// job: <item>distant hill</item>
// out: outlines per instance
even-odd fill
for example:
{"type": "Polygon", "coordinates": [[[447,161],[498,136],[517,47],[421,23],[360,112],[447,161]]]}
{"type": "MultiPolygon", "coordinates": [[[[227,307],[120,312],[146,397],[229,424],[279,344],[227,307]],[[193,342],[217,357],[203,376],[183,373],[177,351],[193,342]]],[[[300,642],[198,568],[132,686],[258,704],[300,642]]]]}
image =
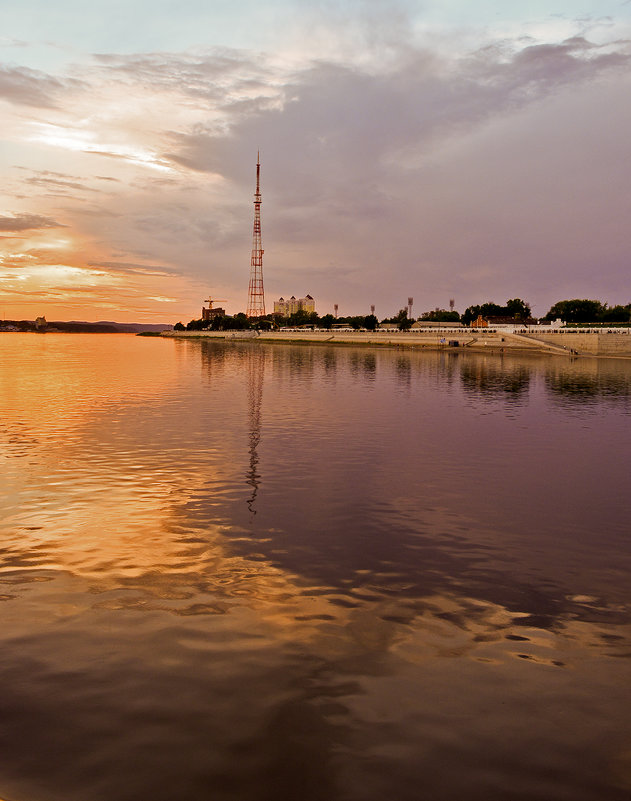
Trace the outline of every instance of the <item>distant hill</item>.
{"type": "MultiPolygon", "coordinates": [[[[135,333],[148,331],[153,332],[160,332],[174,329],[173,325],[163,324],[135,323],[121,323],[110,321],[100,321],[96,323],[87,323],[79,321],[70,321],[69,324],[78,325],[103,326],[118,332],[124,332],[135,333]]],[[[55,322],[48,324],[57,327],[61,324],[55,322]]]]}
{"type": "Polygon", "coordinates": [[[45,328],[40,327],[40,331],[52,330],[64,332],[111,333],[119,333],[118,329],[112,324],[91,323],[78,321],[49,321],[45,328]]]}
{"type": "Polygon", "coordinates": [[[140,333],[144,332],[159,333],[163,331],[172,330],[173,326],[166,324],[134,323],[119,323],[111,321],[88,322],[84,321],[48,321],[44,324],[38,324],[34,321],[25,320],[17,321],[6,320],[0,323],[0,328],[7,330],[32,331],[38,330],[39,332],[54,331],[84,333],[140,333]]]}

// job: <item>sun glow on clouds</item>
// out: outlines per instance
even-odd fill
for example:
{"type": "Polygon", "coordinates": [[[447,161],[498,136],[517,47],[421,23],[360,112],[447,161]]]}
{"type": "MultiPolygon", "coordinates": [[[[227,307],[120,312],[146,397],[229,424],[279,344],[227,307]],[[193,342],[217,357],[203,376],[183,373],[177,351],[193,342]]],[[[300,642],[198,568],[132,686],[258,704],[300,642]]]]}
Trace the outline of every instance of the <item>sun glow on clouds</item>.
{"type": "Polygon", "coordinates": [[[67,127],[48,123],[31,123],[36,132],[31,136],[30,141],[41,143],[50,147],[123,159],[138,165],[144,166],[164,172],[173,172],[173,166],[152,152],[130,144],[115,144],[107,142],[98,142],[97,137],[97,132],[77,129],[71,129],[67,127]]]}
{"type": "Polygon", "coordinates": [[[0,282],[3,309],[11,319],[33,318],[44,313],[49,319],[65,319],[69,315],[77,317],[77,309],[92,309],[91,319],[103,319],[99,310],[109,309],[126,310],[135,319],[151,319],[152,310],[177,303],[177,298],[167,293],[157,294],[156,289],[170,289],[175,277],[155,264],[147,265],[113,261],[106,263],[89,263],[83,258],[87,252],[99,252],[94,242],[85,239],[81,240],[68,235],[59,236],[53,230],[33,231],[30,237],[0,241],[0,282]],[[24,308],[33,309],[29,314],[19,310],[24,308]]]}
{"type": "Polygon", "coordinates": [[[37,242],[37,248],[40,250],[60,250],[71,249],[74,245],[73,240],[66,238],[52,238],[46,237],[37,242]]]}
{"type": "Polygon", "coordinates": [[[6,281],[16,280],[32,284],[41,288],[43,293],[50,287],[78,290],[106,285],[113,285],[121,283],[118,278],[105,272],[97,272],[93,270],[62,263],[49,263],[41,262],[22,266],[18,274],[7,272],[1,274],[6,281]]]}
{"type": "MultiPolygon", "coordinates": [[[[111,291],[120,298],[119,320],[155,318],[166,305],[177,307],[179,295],[189,298],[176,313],[190,320],[192,303],[198,308],[206,287],[193,288],[189,279],[167,262],[165,272],[154,267],[165,261],[159,245],[175,216],[185,213],[180,207],[174,212],[177,190],[197,192],[199,181],[186,169],[162,155],[169,147],[171,134],[165,131],[166,119],[176,130],[202,118],[199,111],[178,102],[172,91],[165,96],[160,90],[143,88],[135,75],[126,80],[127,92],[113,82],[109,70],[86,70],[83,87],[76,87],[52,108],[36,108],[30,115],[14,114],[5,133],[33,160],[3,167],[11,177],[4,185],[14,199],[0,217],[0,273],[3,291],[13,293],[1,302],[10,307],[18,306],[19,289],[23,291],[20,316],[32,318],[48,312],[40,306],[42,298],[60,298],[60,289],[66,301],[90,291],[93,304],[110,308],[116,305],[111,291]],[[165,224],[156,217],[155,201],[160,196],[164,205],[165,224]],[[64,235],[44,227],[53,225],[64,226],[64,235]],[[32,209],[47,210],[49,215],[34,214],[32,209]],[[96,269],[89,264],[112,265],[96,269]],[[154,237],[146,232],[156,228],[154,237]]],[[[221,175],[205,176],[204,187],[208,191],[222,183],[221,175]]],[[[64,319],[64,311],[59,311],[56,319],[64,319]]]]}
{"type": "Polygon", "coordinates": [[[58,147],[70,150],[81,151],[91,146],[94,140],[94,133],[71,128],[50,123],[34,122],[30,124],[36,132],[30,137],[30,141],[36,142],[40,142],[53,147],[58,147]]]}
{"type": "Polygon", "coordinates": [[[38,276],[47,282],[54,283],[59,286],[67,286],[71,287],[84,286],[96,286],[105,283],[109,284],[118,283],[116,277],[105,273],[64,264],[42,264],[37,267],[32,269],[31,273],[33,277],[38,276]]]}

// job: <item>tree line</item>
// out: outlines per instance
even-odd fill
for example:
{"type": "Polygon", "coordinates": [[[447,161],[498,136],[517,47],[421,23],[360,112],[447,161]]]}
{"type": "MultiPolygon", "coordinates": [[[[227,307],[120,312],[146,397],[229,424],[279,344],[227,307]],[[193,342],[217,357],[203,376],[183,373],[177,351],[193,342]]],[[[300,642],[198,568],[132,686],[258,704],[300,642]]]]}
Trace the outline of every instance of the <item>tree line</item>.
{"type": "Polygon", "coordinates": [[[568,323],[627,323],[631,321],[631,304],[610,306],[597,300],[578,299],[560,301],[552,306],[544,319],[553,320],[559,318],[568,323]]]}
{"type": "MultiPolygon", "coordinates": [[[[571,299],[559,301],[553,304],[542,320],[551,321],[559,319],[569,324],[592,323],[631,323],[631,304],[610,306],[598,300],[584,299],[571,299]]],[[[458,318],[464,325],[468,325],[480,316],[484,318],[502,317],[525,323],[532,320],[530,304],[519,298],[508,299],[504,306],[491,302],[470,306],[458,318]]],[[[423,316],[423,318],[443,320],[455,319],[450,316],[458,312],[446,312],[442,309],[435,312],[423,316]]]]}
{"type": "MultiPolygon", "coordinates": [[[[229,316],[217,315],[208,320],[198,319],[190,321],[186,326],[180,321],[174,326],[175,330],[243,330],[255,326],[260,328],[283,327],[299,328],[309,326],[330,330],[335,326],[344,326],[355,329],[375,330],[380,322],[374,314],[336,317],[330,313],[320,316],[315,312],[300,310],[288,316],[272,314],[257,319],[254,323],[242,312],[229,316]]],[[[559,319],[570,324],[592,324],[631,323],[631,304],[610,306],[598,300],[582,299],[557,301],[542,319],[548,321],[559,319]]],[[[517,323],[533,322],[530,304],[519,298],[512,298],[503,305],[492,302],[469,306],[462,314],[454,310],[436,309],[423,313],[417,320],[449,323],[458,322],[467,325],[479,318],[509,318],[517,323]]],[[[400,330],[406,330],[416,321],[408,316],[407,308],[403,308],[394,316],[381,320],[382,324],[396,325],[400,330]]]]}
{"type": "MultiPolygon", "coordinates": [[[[260,328],[285,327],[295,328],[308,327],[322,328],[329,330],[336,326],[342,326],[356,329],[375,330],[379,324],[379,320],[375,315],[341,316],[336,318],[332,313],[320,316],[315,312],[300,310],[288,316],[272,314],[257,318],[253,325],[260,328]]],[[[241,312],[232,316],[215,315],[209,320],[198,319],[192,320],[185,326],[180,322],[174,326],[174,330],[213,330],[217,331],[226,330],[240,330],[251,328],[254,322],[241,312]]]]}

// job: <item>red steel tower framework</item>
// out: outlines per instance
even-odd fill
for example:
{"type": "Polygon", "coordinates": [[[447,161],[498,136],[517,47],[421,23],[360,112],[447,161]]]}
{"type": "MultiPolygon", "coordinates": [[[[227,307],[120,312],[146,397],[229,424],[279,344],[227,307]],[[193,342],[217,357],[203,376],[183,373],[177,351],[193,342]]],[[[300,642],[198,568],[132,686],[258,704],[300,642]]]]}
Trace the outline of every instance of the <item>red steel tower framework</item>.
{"type": "Polygon", "coordinates": [[[261,232],[260,209],[261,204],[260,181],[260,154],[257,152],[256,179],[256,192],[254,196],[254,215],[253,240],[247,309],[246,313],[248,317],[260,317],[265,315],[265,307],[263,283],[262,257],[264,252],[261,245],[261,232]]]}

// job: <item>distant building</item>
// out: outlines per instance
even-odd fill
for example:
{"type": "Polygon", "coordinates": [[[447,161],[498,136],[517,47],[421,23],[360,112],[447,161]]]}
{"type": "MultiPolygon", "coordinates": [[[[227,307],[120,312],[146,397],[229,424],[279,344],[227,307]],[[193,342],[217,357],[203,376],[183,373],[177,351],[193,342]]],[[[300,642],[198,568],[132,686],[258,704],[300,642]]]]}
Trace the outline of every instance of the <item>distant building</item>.
{"type": "Polygon", "coordinates": [[[210,321],[216,317],[222,317],[226,316],[226,312],[224,308],[216,307],[218,308],[210,308],[202,307],[202,321],[210,321]]]}
{"type": "Polygon", "coordinates": [[[471,322],[471,328],[479,328],[490,327],[494,329],[509,330],[521,330],[525,328],[529,328],[538,324],[538,321],[534,318],[530,317],[524,320],[509,316],[489,316],[484,319],[480,314],[477,319],[471,322]]]}
{"type": "Polygon", "coordinates": [[[548,326],[551,330],[555,330],[567,326],[566,322],[561,319],[562,318],[557,318],[556,320],[550,321],[543,319],[539,320],[537,324],[541,326],[548,326]]]}
{"type": "Polygon", "coordinates": [[[214,307],[214,303],[221,302],[210,297],[204,301],[210,304],[208,308],[202,306],[202,315],[201,319],[206,322],[211,321],[217,317],[225,317],[226,313],[224,308],[214,307]]]}
{"type": "Polygon", "coordinates": [[[287,300],[282,297],[277,301],[274,302],[274,314],[282,315],[286,317],[299,311],[303,311],[311,313],[316,311],[315,302],[313,297],[307,294],[304,298],[297,299],[293,296],[287,300]]]}
{"type": "Polygon", "coordinates": [[[509,316],[488,316],[486,319],[490,327],[506,326],[519,327],[521,328],[537,324],[537,320],[531,317],[524,320],[509,316]]]}
{"type": "Polygon", "coordinates": [[[477,318],[470,323],[470,327],[475,328],[485,328],[489,326],[489,324],[487,320],[483,318],[480,313],[477,318]]]}

